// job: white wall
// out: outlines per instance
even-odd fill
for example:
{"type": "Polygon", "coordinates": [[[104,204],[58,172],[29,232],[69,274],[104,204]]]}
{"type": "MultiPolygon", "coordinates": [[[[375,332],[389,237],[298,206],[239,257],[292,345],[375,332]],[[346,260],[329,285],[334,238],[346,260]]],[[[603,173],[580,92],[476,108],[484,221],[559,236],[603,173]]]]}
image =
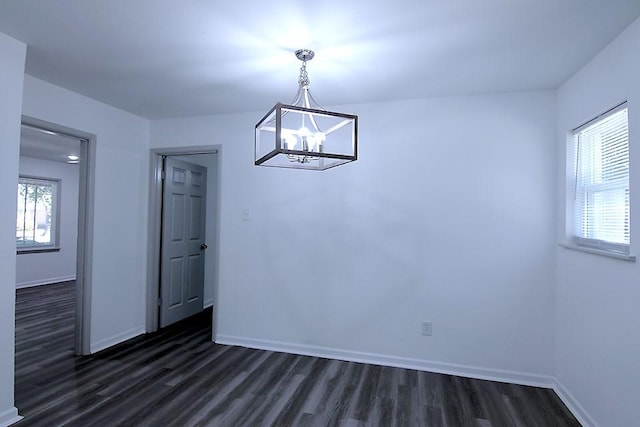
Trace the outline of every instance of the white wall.
{"type": "Polygon", "coordinates": [[[78,189],[79,169],[78,165],[24,156],[20,156],[19,174],[23,175],[47,178],[59,179],[60,208],[59,225],[59,242],[60,250],[56,252],[29,253],[18,254],[16,266],[16,288],[55,283],[70,280],[75,280],[78,220],[78,189]]]}
{"type": "MultiPolygon", "coordinates": [[[[17,412],[14,406],[14,348],[16,251],[15,242],[15,221],[17,199],[14,195],[0,204],[0,378],[0,425],[7,425],[17,420],[17,412]]],[[[2,141],[2,154],[0,158],[0,194],[15,195],[18,182],[18,165],[20,138],[20,128],[22,100],[22,90],[26,52],[26,45],[0,32],[0,141],[2,141]]]]}
{"type": "MultiPolygon", "coordinates": [[[[28,76],[25,82],[23,114],[97,135],[96,202],[93,284],[92,349],[96,350],[141,332],[144,322],[149,134],[153,148],[220,144],[220,230],[219,341],[410,366],[531,383],[548,383],[555,374],[560,391],[585,422],[610,427],[633,425],[640,381],[637,302],[640,298],[638,264],[556,248],[564,229],[564,138],[567,131],[623,99],[629,100],[632,141],[639,125],[640,76],[640,25],[638,21],[557,92],[539,92],[445,98],[347,106],[341,110],[360,114],[360,161],[322,173],[253,167],[253,126],[263,112],[159,121],[150,122],[28,76]],[[435,334],[429,338],[420,336],[420,321],[432,320],[435,334]],[[241,220],[244,209],[250,211],[250,221],[241,220]],[[554,210],[559,222],[554,236],[554,210]]],[[[21,86],[25,46],[0,34],[0,81],[4,81],[0,103],[0,132],[4,139],[0,186],[15,193],[21,95],[14,89],[21,86]]],[[[15,273],[13,223],[16,208],[11,203],[0,208],[6,226],[0,237],[6,256],[0,258],[4,284],[1,304],[0,391],[0,424],[13,415],[13,282],[15,273]]],[[[632,198],[632,240],[640,224],[640,198],[632,198]]],[[[640,186],[640,169],[632,166],[632,188],[640,186]]],[[[630,159],[635,166],[636,148],[632,142],[630,159]]]]}
{"type": "Polygon", "coordinates": [[[217,256],[215,252],[217,247],[218,236],[217,221],[217,204],[218,196],[217,192],[218,180],[218,154],[204,154],[177,156],[181,160],[207,167],[206,204],[205,240],[208,248],[205,254],[204,291],[204,307],[209,307],[215,305],[214,296],[215,285],[217,278],[217,256]]]}
{"type": "MultiPolygon", "coordinates": [[[[556,373],[560,386],[589,423],[601,426],[614,427],[638,425],[638,404],[640,397],[640,264],[557,248],[556,343],[556,373]]],[[[630,141],[631,235],[632,254],[639,255],[640,245],[640,169],[640,59],[640,20],[637,20],[619,37],[558,90],[558,166],[560,177],[564,176],[566,136],[572,129],[624,100],[628,100],[630,141]]],[[[558,241],[562,241],[565,228],[564,219],[565,193],[562,178],[558,188],[558,241]]]]}
{"type": "Polygon", "coordinates": [[[220,269],[218,341],[402,365],[531,383],[550,383],[553,370],[553,310],[555,167],[555,99],[552,91],[514,94],[448,98],[347,106],[340,109],[360,115],[360,150],[358,162],[324,172],[263,168],[253,166],[253,128],[261,113],[151,121],[152,147],[201,144],[222,144],[221,167],[220,269]],[[430,338],[421,336],[421,320],[432,320],[434,333],[430,338]],[[242,209],[249,209],[250,221],[242,221],[242,209]]]}
{"type": "Polygon", "coordinates": [[[146,218],[148,210],[149,124],[147,120],[26,75],[25,80],[23,114],[38,119],[97,135],[96,150],[93,258],[91,324],[91,350],[95,351],[144,332],[145,317],[146,255],[147,231],[146,218]]]}

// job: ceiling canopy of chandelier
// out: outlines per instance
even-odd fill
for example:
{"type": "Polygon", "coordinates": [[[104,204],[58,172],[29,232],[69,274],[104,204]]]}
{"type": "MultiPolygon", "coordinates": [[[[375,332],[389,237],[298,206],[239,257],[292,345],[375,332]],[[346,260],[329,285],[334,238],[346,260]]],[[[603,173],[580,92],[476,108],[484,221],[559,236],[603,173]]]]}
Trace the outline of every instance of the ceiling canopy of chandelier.
{"type": "Polygon", "coordinates": [[[306,68],[307,62],[314,58],[315,54],[312,50],[300,49],[295,52],[297,58],[302,61],[298,82],[298,91],[291,104],[278,103],[255,125],[255,164],[263,166],[317,170],[324,170],[357,160],[357,129],[358,117],[354,115],[329,111],[319,105],[312,96],[309,89],[310,83],[306,68]]]}

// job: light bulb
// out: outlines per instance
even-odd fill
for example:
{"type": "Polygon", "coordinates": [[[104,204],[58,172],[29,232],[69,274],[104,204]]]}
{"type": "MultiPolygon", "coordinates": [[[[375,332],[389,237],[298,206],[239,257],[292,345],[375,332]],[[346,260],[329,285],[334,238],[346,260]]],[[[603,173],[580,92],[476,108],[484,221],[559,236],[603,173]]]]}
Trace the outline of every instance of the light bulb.
{"type": "Polygon", "coordinates": [[[287,149],[294,149],[297,144],[298,141],[295,135],[291,134],[287,134],[284,136],[286,147],[287,145],[287,149]]]}
{"type": "Polygon", "coordinates": [[[298,135],[302,136],[300,137],[308,136],[312,133],[307,128],[303,126],[298,131],[298,135]]]}
{"type": "Polygon", "coordinates": [[[308,135],[306,139],[308,146],[308,151],[314,151],[314,149],[318,141],[317,140],[315,136],[316,135],[311,134],[309,135],[308,135]]]}

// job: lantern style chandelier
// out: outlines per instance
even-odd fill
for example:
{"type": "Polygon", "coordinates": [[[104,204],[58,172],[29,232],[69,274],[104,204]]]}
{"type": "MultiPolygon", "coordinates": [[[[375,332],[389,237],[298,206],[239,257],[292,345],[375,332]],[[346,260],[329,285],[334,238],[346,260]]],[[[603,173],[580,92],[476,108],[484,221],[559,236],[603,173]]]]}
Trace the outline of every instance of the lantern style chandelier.
{"type": "Polygon", "coordinates": [[[310,82],[306,68],[307,62],[314,58],[315,54],[312,50],[300,49],[294,53],[302,63],[298,80],[298,91],[291,104],[278,103],[255,125],[255,165],[299,169],[324,170],[357,160],[357,128],[358,116],[329,111],[320,106],[314,99],[309,90],[310,82]]]}

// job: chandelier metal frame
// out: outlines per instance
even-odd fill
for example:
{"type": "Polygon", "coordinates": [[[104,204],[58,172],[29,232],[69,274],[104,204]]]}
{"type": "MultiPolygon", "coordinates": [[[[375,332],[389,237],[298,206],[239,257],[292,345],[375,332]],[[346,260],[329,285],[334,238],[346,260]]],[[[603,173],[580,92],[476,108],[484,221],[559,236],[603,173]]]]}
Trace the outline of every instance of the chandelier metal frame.
{"type": "Polygon", "coordinates": [[[324,170],[357,160],[357,133],[358,115],[330,111],[324,108],[314,99],[309,90],[310,82],[306,66],[308,61],[314,58],[315,53],[308,49],[300,49],[295,52],[296,57],[302,62],[298,79],[298,90],[291,104],[276,103],[262,119],[255,125],[255,150],[254,155],[255,165],[300,169],[324,170]]]}

